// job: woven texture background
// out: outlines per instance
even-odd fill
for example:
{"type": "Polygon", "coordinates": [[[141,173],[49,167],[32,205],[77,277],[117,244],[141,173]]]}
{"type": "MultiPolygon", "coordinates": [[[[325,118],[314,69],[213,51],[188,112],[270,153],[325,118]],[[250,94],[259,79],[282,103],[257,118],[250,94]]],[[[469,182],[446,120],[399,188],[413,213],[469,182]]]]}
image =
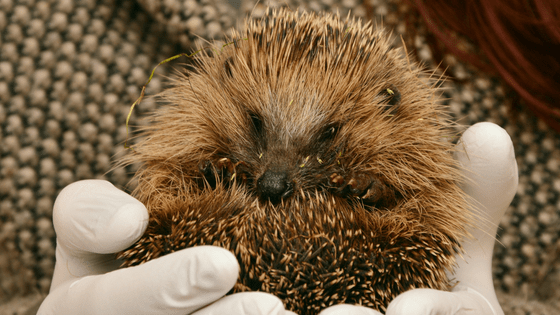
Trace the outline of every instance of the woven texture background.
{"type": "MultiPolygon", "coordinates": [[[[135,167],[108,172],[112,161],[122,153],[126,132],[125,121],[129,110],[155,65],[166,58],[182,52],[189,52],[195,42],[213,38],[218,39],[247,14],[253,11],[253,17],[263,16],[265,6],[254,1],[214,0],[140,0],[136,1],[84,0],[0,0],[0,306],[0,314],[22,314],[29,306],[29,296],[39,299],[48,292],[54,266],[55,236],[51,219],[53,203],[59,191],[74,181],[91,178],[104,178],[123,189],[135,167]]],[[[445,95],[453,113],[462,124],[467,125],[482,121],[491,121],[506,129],[514,143],[520,176],[518,193],[501,223],[493,261],[495,284],[506,314],[560,314],[560,258],[560,136],[523,109],[513,107],[517,97],[498,79],[481,73],[447,55],[448,73],[456,79],[447,81],[445,95]]],[[[395,44],[400,46],[399,34],[405,33],[407,27],[416,27],[421,35],[425,30],[421,22],[407,25],[403,20],[408,8],[399,1],[318,0],[314,1],[287,1],[291,8],[348,12],[365,19],[375,18],[394,30],[395,44]]],[[[146,93],[152,95],[165,87],[165,74],[181,65],[180,61],[159,68],[146,93]]],[[[430,50],[422,36],[417,36],[410,45],[430,68],[440,62],[432,60],[430,50]]],[[[157,106],[146,98],[133,112],[131,124],[157,106]]],[[[276,7],[280,2],[266,3],[276,7]]]]}

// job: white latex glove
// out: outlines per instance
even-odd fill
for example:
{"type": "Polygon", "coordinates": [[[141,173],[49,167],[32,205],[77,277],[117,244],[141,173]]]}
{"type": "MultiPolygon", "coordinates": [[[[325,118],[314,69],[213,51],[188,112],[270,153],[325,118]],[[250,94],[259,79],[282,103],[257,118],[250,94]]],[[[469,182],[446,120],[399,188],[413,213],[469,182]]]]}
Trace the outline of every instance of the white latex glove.
{"type": "MultiPolygon", "coordinates": [[[[470,231],[474,238],[463,243],[466,254],[463,258],[457,257],[458,266],[454,275],[448,274],[449,278],[455,278],[460,283],[450,292],[427,289],[414,289],[397,296],[388,307],[386,315],[504,315],[495,293],[492,279],[491,262],[496,232],[499,223],[516,192],[518,181],[518,171],[510,136],[500,127],[491,123],[479,123],[470,127],[463,135],[458,145],[459,149],[455,157],[463,166],[470,181],[463,186],[463,190],[477,202],[475,211],[485,217],[483,222],[477,222],[470,231]]],[[[382,315],[379,312],[359,306],[347,305],[337,305],[324,310],[320,315],[382,315]]]]}
{"type": "Polygon", "coordinates": [[[89,314],[93,315],[190,314],[202,315],[217,314],[257,315],[294,314],[284,310],[282,302],[276,297],[266,293],[252,292],[235,294],[222,298],[235,284],[239,270],[236,258],[227,250],[211,246],[200,246],[179,251],[134,267],[118,269],[120,262],[115,260],[115,253],[125,249],[139,239],[147,227],[148,213],[143,204],[106,181],[96,180],[87,180],[74,183],[62,190],[55,203],[53,213],[53,223],[57,234],[56,265],[50,292],[39,309],[38,315],[64,315],[89,314]]]}

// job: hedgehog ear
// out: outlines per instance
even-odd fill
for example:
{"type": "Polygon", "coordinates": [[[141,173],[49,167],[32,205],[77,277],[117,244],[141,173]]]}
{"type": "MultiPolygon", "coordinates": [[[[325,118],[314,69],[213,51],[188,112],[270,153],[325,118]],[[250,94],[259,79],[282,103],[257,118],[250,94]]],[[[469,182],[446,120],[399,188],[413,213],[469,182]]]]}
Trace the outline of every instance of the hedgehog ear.
{"type": "Polygon", "coordinates": [[[401,92],[393,85],[391,84],[382,89],[382,91],[378,94],[377,98],[381,99],[381,103],[385,105],[386,104],[385,110],[388,114],[392,115],[396,114],[398,109],[401,102],[401,92]]]}

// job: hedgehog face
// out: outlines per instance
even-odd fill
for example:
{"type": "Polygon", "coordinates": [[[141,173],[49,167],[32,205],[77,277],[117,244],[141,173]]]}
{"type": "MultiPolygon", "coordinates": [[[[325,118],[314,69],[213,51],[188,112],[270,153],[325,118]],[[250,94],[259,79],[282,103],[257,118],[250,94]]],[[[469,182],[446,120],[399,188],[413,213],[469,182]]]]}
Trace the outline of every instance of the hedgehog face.
{"type": "MultiPolygon", "coordinates": [[[[268,202],[276,204],[294,197],[294,193],[333,194],[353,199],[357,198],[369,205],[378,208],[396,204],[395,190],[388,187],[375,173],[364,170],[359,172],[360,166],[354,165],[355,171],[351,166],[357,162],[345,160],[342,155],[346,149],[348,135],[341,134],[344,127],[353,123],[342,113],[332,113],[329,109],[336,106],[331,104],[325,108],[318,106],[316,99],[306,100],[301,98],[295,103],[293,99],[287,104],[279,104],[274,95],[270,97],[264,108],[247,110],[245,122],[239,127],[244,135],[239,138],[247,140],[237,144],[234,139],[229,139],[229,130],[219,128],[217,132],[223,131],[211,139],[228,139],[227,151],[213,153],[211,159],[201,161],[199,172],[203,175],[202,181],[215,188],[217,181],[227,184],[233,181],[244,186],[247,191],[264,203],[268,202]],[[305,122],[304,117],[312,118],[305,122]]],[[[243,115],[243,109],[230,115],[243,115]]],[[[370,106],[384,106],[383,102],[370,106]]],[[[217,143],[207,145],[216,148],[217,143]]]]}
{"type": "Polygon", "coordinates": [[[313,314],[325,307],[338,303],[356,303],[383,310],[393,297],[406,290],[419,287],[448,288],[445,271],[451,269],[469,218],[464,195],[457,185],[461,175],[451,155],[451,124],[433,96],[438,90],[428,84],[422,71],[409,63],[399,50],[392,49],[384,32],[354,20],[343,20],[331,15],[298,14],[282,10],[270,14],[261,20],[248,22],[243,34],[234,33],[227,46],[196,55],[194,70],[180,74],[160,97],[167,105],[160,108],[144,131],[144,137],[122,163],[142,162],[142,166],[136,174],[138,186],[133,193],[150,210],[150,223],[144,237],[121,255],[128,265],[134,265],[182,248],[206,244],[221,246],[235,253],[241,265],[240,279],[234,291],[259,290],[277,294],[289,308],[303,314],[313,314]]]}

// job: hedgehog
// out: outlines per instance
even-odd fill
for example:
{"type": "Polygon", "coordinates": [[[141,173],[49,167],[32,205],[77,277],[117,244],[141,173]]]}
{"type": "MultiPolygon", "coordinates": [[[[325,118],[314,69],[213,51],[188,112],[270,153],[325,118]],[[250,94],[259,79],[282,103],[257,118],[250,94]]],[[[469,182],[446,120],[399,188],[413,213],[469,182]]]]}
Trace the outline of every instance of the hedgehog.
{"type": "Polygon", "coordinates": [[[400,293],[415,288],[451,289],[455,257],[462,254],[461,241],[468,236],[467,228],[472,222],[468,199],[461,189],[462,171],[453,157],[456,125],[444,106],[440,104],[441,87],[429,72],[408,59],[405,49],[392,47],[389,33],[372,23],[328,13],[309,13],[279,9],[267,11],[261,19],[246,19],[243,30],[231,32],[223,46],[202,50],[193,57],[193,63],[173,75],[169,87],[156,96],[160,105],[140,130],[138,141],[120,161],[121,165],[140,164],[133,180],[138,184],[132,193],[150,211],[146,233],[132,246],[118,255],[125,267],[137,265],[184,248],[203,245],[224,247],[235,255],[240,265],[239,279],[230,293],[249,291],[269,292],[280,298],[288,309],[303,315],[316,314],[328,306],[343,303],[362,305],[384,312],[390,301],[400,293]]]}

